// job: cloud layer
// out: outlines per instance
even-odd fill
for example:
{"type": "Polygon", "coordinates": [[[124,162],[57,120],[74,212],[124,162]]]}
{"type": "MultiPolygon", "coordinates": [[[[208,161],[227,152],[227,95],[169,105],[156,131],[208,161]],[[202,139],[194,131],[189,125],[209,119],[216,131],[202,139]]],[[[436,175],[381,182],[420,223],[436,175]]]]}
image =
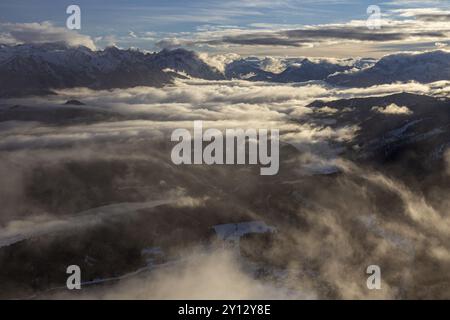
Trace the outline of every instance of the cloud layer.
{"type": "MultiPolygon", "coordinates": [[[[33,254],[39,248],[40,255],[45,257],[45,269],[63,270],[66,255],[83,265],[85,281],[112,279],[97,286],[86,285],[82,298],[312,298],[350,299],[447,297],[445,272],[450,264],[448,243],[447,190],[439,184],[440,173],[418,183],[408,171],[408,184],[388,173],[341,159],[343,143],[351,142],[360,134],[358,125],[336,125],[336,119],[353,112],[358,106],[348,109],[325,107],[316,108],[309,103],[320,98],[325,105],[332,100],[342,98],[382,96],[405,91],[436,96],[449,96],[449,83],[445,81],[425,85],[414,83],[385,85],[366,88],[335,89],[320,82],[281,85],[271,83],[239,81],[210,81],[189,79],[161,88],[139,87],[121,90],[101,90],[77,89],[60,91],[54,96],[2,100],[1,110],[20,110],[21,106],[40,109],[43,114],[66,108],[79,108],[88,112],[86,117],[72,118],[69,124],[41,118],[42,122],[7,121],[0,124],[0,170],[5,176],[0,185],[3,209],[0,223],[4,250],[14,250],[20,244],[25,257],[39,261],[33,254]],[[279,175],[265,181],[249,167],[177,167],[170,162],[170,133],[177,128],[192,128],[192,120],[204,120],[204,128],[280,128],[282,147],[282,169],[279,175]],[[258,253],[260,262],[211,248],[209,229],[216,224],[253,220],[265,221],[279,230],[274,240],[258,253]],[[161,246],[168,258],[164,263],[142,267],[141,248],[161,246]],[[383,289],[375,292],[367,290],[365,268],[372,264],[381,265],[383,277],[383,289]],[[172,199],[178,195],[176,204],[165,203],[153,208],[154,200],[172,199]],[[76,106],[63,105],[69,99],[81,100],[86,105],[76,106]],[[101,110],[103,117],[95,119],[88,115],[101,110]],[[12,241],[33,237],[33,241],[18,243],[12,241]],[[431,184],[431,195],[421,190],[431,184]],[[191,250],[200,243],[209,243],[197,250],[191,250]],[[415,288],[429,288],[426,292],[415,288]]],[[[5,260],[4,268],[21,275],[22,287],[10,285],[2,294],[16,298],[28,284],[23,264],[5,260]]],[[[367,111],[371,117],[382,111],[386,123],[408,113],[401,103],[367,111]]],[[[44,291],[64,283],[42,283],[38,297],[78,298],[63,290],[44,291]]]]}
{"type": "Polygon", "coordinates": [[[81,45],[92,49],[96,49],[94,42],[90,37],[62,27],[58,27],[47,21],[39,23],[38,22],[32,23],[0,23],[1,30],[0,33],[0,43],[9,44],[38,43],[61,42],[65,43],[71,46],[77,46],[81,45]]]}

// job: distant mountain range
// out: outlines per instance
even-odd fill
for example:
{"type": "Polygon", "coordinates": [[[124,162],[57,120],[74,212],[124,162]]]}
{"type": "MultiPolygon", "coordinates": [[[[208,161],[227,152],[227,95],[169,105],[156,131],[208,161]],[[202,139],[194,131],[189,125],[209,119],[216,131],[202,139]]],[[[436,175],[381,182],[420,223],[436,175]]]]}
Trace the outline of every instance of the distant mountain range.
{"type": "Polygon", "coordinates": [[[437,51],[427,52],[419,54],[396,54],[387,56],[379,60],[374,66],[352,73],[332,75],[326,81],[332,84],[350,87],[368,87],[381,84],[388,84],[396,82],[402,82],[415,81],[421,83],[429,83],[442,80],[450,80],[450,52],[439,50],[437,51]]]}
{"type": "Polygon", "coordinates": [[[191,76],[206,79],[223,79],[222,75],[203,61],[193,52],[181,49],[172,51],[164,50],[158,53],[147,53],[133,49],[123,50],[113,47],[109,47],[102,51],[93,51],[85,47],[69,47],[63,44],[51,43],[52,44],[10,46],[0,45],[0,96],[11,96],[31,94],[48,94],[54,89],[77,87],[86,87],[94,89],[124,88],[138,86],[150,86],[159,87],[171,82],[177,74],[172,71],[179,71],[191,76]]]}
{"type": "Polygon", "coordinates": [[[381,84],[412,81],[426,83],[442,80],[450,80],[450,53],[445,51],[436,51],[419,54],[399,54],[387,56],[376,62],[372,59],[353,59],[334,61],[297,58],[277,59],[279,71],[268,68],[266,59],[251,57],[233,61],[224,66],[224,71],[220,71],[203,60],[197,53],[183,49],[163,50],[158,53],[149,53],[133,49],[123,50],[116,47],[109,47],[101,51],[93,51],[85,47],[72,47],[58,43],[46,44],[0,45],[0,97],[17,96],[32,94],[49,94],[55,89],[82,87],[97,89],[124,88],[138,86],[149,86],[160,87],[170,83],[176,78],[189,77],[211,80],[240,79],[251,81],[264,81],[281,83],[302,82],[314,80],[322,80],[334,85],[350,87],[365,87],[381,84]]]}
{"type": "Polygon", "coordinates": [[[266,70],[263,64],[265,60],[254,57],[234,61],[227,65],[225,69],[225,77],[228,79],[245,79],[251,81],[265,81],[282,83],[301,82],[316,80],[324,80],[329,76],[338,72],[343,72],[352,69],[355,65],[343,65],[336,63],[331,63],[326,61],[314,62],[308,59],[284,59],[280,61],[284,66],[284,70],[278,73],[266,70]]]}

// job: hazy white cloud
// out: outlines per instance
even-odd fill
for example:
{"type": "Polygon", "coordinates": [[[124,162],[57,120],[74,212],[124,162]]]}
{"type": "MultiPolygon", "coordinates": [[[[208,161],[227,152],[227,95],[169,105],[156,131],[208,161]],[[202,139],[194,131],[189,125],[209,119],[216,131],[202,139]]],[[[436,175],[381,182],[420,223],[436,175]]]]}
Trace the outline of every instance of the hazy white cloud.
{"type": "Polygon", "coordinates": [[[384,114],[401,114],[408,115],[412,114],[412,112],[408,107],[404,106],[398,106],[395,104],[391,104],[385,107],[376,107],[378,106],[372,107],[372,111],[373,111],[384,114]]]}
{"type": "MultiPolygon", "coordinates": [[[[176,189],[167,191],[163,194],[159,195],[161,199],[143,202],[137,202],[115,203],[96,208],[92,208],[69,216],[53,216],[49,214],[33,215],[20,219],[12,220],[8,221],[4,227],[0,227],[0,247],[8,246],[20,241],[45,235],[63,232],[68,230],[75,231],[81,231],[94,226],[119,218],[136,214],[141,210],[154,208],[162,206],[171,206],[179,208],[188,207],[192,208],[201,206],[207,198],[195,198],[185,195],[185,191],[181,187],[176,189]]],[[[75,159],[77,155],[73,154],[71,159],[75,159]]]]}
{"type": "Polygon", "coordinates": [[[5,227],[0,229],[0,247],[8,246],[23,240],[40,236],[70,230],[80,230],[100,224],[109,219],[122,215],[128,215],[136,212],[139,210],[146,209],[168,204],[175,203],[177,199],[169,199],[165,200],[158,200],[142,203],[123,203],[113,204],[97,208],[93,208],[68,217],[56,217],[48,215],[31,216],[21,220],[15,220],[9,221],[5,227]]]}
{"type": "Polygon", "coordinates": [[[8,44],[36,43],[59,42],[63,42],[71,46],[77,46],[82,45],[95,50],[95,45],[92,39],[88,36],[80,34],[78,32],[70,30],[66,28],[54,26],[51,22],[44,21],[40,23],[37,22],[33,23],[0,23],[1,30],[0,31],[0,42],[8,44]]]}
{"type": "Polygon", "coordinates": [[[241,57],[237,54],[232,53],[224,54],[219,54],[213,55],[206,53],[199,53],[199,58],[211,66],[224,73],[226,65],[230,63],[235,60],[239,59],[241,57]]]}
{"type": "Polygon", "coordinates": [[[316,112],[320,113],[333,114],[338,112],[338,110],[337,109],[326,106],[319,108],[315,110],[316,112]]]}
{"type": "MultiPolygon", "coordinates": [[[[308,288],[302,288],[301,284],[289,283],[289,279],[274,279],[268,280],[256,278],[253,271],[243,264],[241,259],[235,252],[228,250],[219,250],[209,251],[194,249],[193,251],[182,255],[180,260],[146,272],[129,279],[124,279],[113,285],[112,290],[98,289],[93,288],[81,296],[85,299],[205,299],[289,299],[317,299],[316,293],[308,288]]],[[[61,292],[48,297],[71,298],[69,294],[61,292]]]]}
{"type": "MultiPolygon", "coordinates": [[[[361,97],[386,95],[406,91],[413,93],[446,96],[450,95],[450,84],[447,80],[428,84],[409,83],[384,85],[362,88],[337,89],[320,83],[294,84],[281,84],[238,80],[228,81],[184,80],[163,88],[140,87],[112,90],[92,90],[83,88],[58,91],[58,95],[40,98],[10,99],[8,103],[12,104],[62,107],[66,100],[77,99],[86,104],[82,109],[122,115],[123,119],[101,123],[75,125],[58,128],[26,123],[3,123],[1,127],[4,137],[0,144],[1,149],[30,148],[51,148],[65,145],[69,143],[91,143],[143,138],[153,140],[167,136],[176,128],[192,128],[192,120],[204,120],[204,127],[225,128],[239,128],[243,127],[280,129],[281,138],[299,147],[306,148],[308,143],[322,143],[326,146],[326,141],[350,141],[357,131],[358,127],[352,127],[333,129],[323,121],[302,125],[290,121],[312,118],[316,115],[336,114],[336,109],[325,107],[317,110],[306,106],[316,100],[328,101],[361,97]],[[23,125],[27,125],[27,130],[20,129],[23,125]]],[[[376,108],[373,111],[388,114],[409,114],[409,108],[393,105],[376,108]]]]}

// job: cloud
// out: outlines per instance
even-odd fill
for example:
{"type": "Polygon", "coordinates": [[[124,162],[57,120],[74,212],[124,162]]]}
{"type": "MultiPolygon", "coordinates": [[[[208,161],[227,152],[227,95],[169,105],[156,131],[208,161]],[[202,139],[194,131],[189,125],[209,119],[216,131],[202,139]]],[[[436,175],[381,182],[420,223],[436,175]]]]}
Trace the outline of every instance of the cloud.
{"type": "MultiPolygon", "coordinates": [[[[87,104],[78,108],[102,113],[106,119],[110,118],[114,121],[95,123],[81,123],[63,127],[40,126],[27,123],[3,123],[0,127],[5,135],[0,144],[0,150],[58,148],[70,144],[104,143],[118,141],[140,139],[157,139],[169,135],[171,131],[177,128],[186,128],[191,129],[193,120],[203,120],[205,127],[226,128],[250,127],[255,128],[279,128],[282,140],[286,138],[295,145],[305,147],[307,143],[321,143],[331,139],[341,141],[350,140],[358,128],[353,127],[333,129],[322,121],[301,125],[292,123],[292,121],[312,119],[316,116],[331,115],[337,111],[329,107],[315,110],[306,106],[316,100],[327,101],[372,96],[380,96],[406,91],[418,94],[445,96],[450,93],[450,81],[441,81],[429,84],[408,83],[383,85],[366,88],[335,89],[322,83],[282,84],[238,80],[222,81],[192,80],[176,81],[175,85],[160,88],[144,87],[110,90],[94,90],[79,88],[58,91],[58,95],[51,97],[39,97],[8,100],[8,104],[34,106],[43,108],[41,115],[45,114],[45,108],[60,108],[68,100],[75,99],[87,104]]],[[[409,114],[408,108],[392,105],[374,109],[374,111],[389,114],[409,114]]]]}
{"type": "Polygon", "coordinates": [[[75,31],[70,30],[66,28],[54,26],[51,22],[44,21],[40,23],[0,23],[1,28],[0,35],[0,42],[8,44],[38,43],[61,42],[71,46],[85,46],[91,49],[95,49],[95,45],[92,39],[88,36],[80,34],[75,31]]]}
{"type": "Polygon", "coordinates": [[[213,55],[206,53],[199,53],[199,58],[203,60],[206,63],[223,73],[225,70],[226,65],[230,63],[235,60],[239,59],[240,57],[239,55],[231,53],[227,54],[221,54],[213,55]]]}
{"type": "MultiPolygon", "coordinates": [[[[338,159],[333,162],[344,174],[333,183],[324,182],[322,190],[318,189],[313,196],[304,196],[318,180],[293,179],[289,182],[295,185],[296,193],[290,196],[290,201],[299,201],[302,205],[302,223],[310,226],[304,230],[289,230],[291,244],[296,255],[312,264],[320,260],[320,266],[315,270],[319,278],[330,284],[330,290],[336,289],[338,298],[349,299],[399,299],[420,294],[410,287],[412,283],[424,283],[429,276],[426,265],[417,266],[413,261],[436,261],[441,276],[448,264],[449,245],[440,245],[447,242],[449,226],[446,216],[445,196],[432,204],[419,192],[413,190],[399,181],[388,177],[382,173],[367,167],[360,167],[349,161],[338,159]],[[363,274],[367,266],[372,264],[379,265],[384,272],[382,290],[370,292],[366,289],[363,274]],[[389,195],[390,203],[382,204],[375,198],[389,195]],[[435,234],[439,240],[429,241],[429,236],[435,234]]],[[[445,286],[441,289],[436,289],[441,293],[445,292],[445,286]]],[[[285,244],[285,250],[289,250],[289,245],[285,244]]],[[[436,284],[446,282],[437,280],[436,284]]]]}
{"type": "Polygon", "coordinates": [[[448,39],[448,35],[445,31],[427,30],[414,30],[414,28],[399,25],[395,26],[384,26],[380,31],[369,30],[363,23],[353,23],[338,25],[309,26],[299,29],[273,31],[243,30],[232,30],[231,34],[226,35],[224,31],[214,34],[210,32],[208,36],[214,36],[214,39],[204,39],[208,34],[197,34],[195,39],[182,39],[178,38],[164,39],[157,43],[159,47],[171,48],[183,46],[197,46],[201,45],[216,46],[230,45],[239,46],[265,46],[269,47],[273,46],[286,47],[312,47],[337,41],[382,43],[397,42],[407,40],[414,38],[423,40],[434,41],[444,39],[448,39]]]}
{"type": "Polygon", "coordinates": [[[338,112],[338,110],[337,109],[326,106],[322,107],[314,111],[321,113],[333,114],[338,112]]]}
{"type": "Polygon", "coordinates": [[[172,203],[176,203],[177,199],[167,199],[163,200],[159,200],[142,203],[119,203],[91,209],[81,212],[69,217],[54,217],[46,215],[32,216],[27,219],[21,220],[15,220],[9,221],[5,227],[0,229],[0,247],[8,246],[21,241],[45,235],[77,229],[81,230],[103,223],[108,219],[123,215],[128,215],[135,213],[139,210],[157,207],[163,205],[167,205],[172,203]]]}
{"type": "Polygon", "coordinates": [[[450,11],[437,8],[410,8],[406,9],[400,9],[392,10],[392,12],[398,14],[398,16],[406,18],[414,18],[417,20],[427,22],[446,22],[450,21],[450,11]]]}
{"type": "MultiPolygon", "coordinates": [[[[151,269],[147,272],[134,278],[122,280],[113,286],[112,290],[94,289],[88,293],[82,295],[82,299],[173,299],[177,300],[184,299],[276,299],[316,299],[316,293],[299,288],[295,291],[288,289],[289,284],[286,279],[282,284],[255,278],[253,274],[244,268],[235,252],[227,250],[206,251],[194,248],[194,251],[183,255],[179,261],[175,261],[165,268],[151,269]]],[[[71,296],[60,292],[56,297],[64,299],[71,296]]],[[[50,295],[51,299],[56,296],[50,295]]]]}
{"type": "Polygon", "coordinates": [[[170,190],[160,197],[164,199],[141,202],[137,202],[115,203],[95,208],[93,208],[67,216],[35,215],[19,220],[11,220],[7,222],[6,226],[0,229],[0,247],[8,246],[24,240],[52,234],[78,230],[80,232],[87,228],[96,226],[118,218],[125,218],[137,213],[141,210],[156,208],[162,206],[173,206],[178,208],[187,207],[193,208],[201,206],[205,200],[204,198],[193,198],[185,195],[183,189],[170,190]]]}
{"type": "MultiPolygon", "coordinates": [[[[65,244],[65,235],[70,233],[71,243],[87,241],[90,248],[112,248],[110,255],[124,261],[115,243],[89,242],[90,236],[111,226],[110,219],[119,218],[117,242],[129,248],[173,244],[168,238],[178,240],[167,262],[138,273],[128,264],[120,270],[114,269],[115,280],[98,286],[84,286],[81,297],[65,290],[45,293],[38,297],[123,299],[209,298],[260,299],[271,298],[390,299],[438,296],[445,296],[449,255],[448,237],[450,226],[446,220],[447,194],[431,181],[434,200],[419,191],[424,182],[407,184],[373,168],[358,166],[340,159],[341,145],[352,141],[359,133],[357,124],[338,127],[321,120],[332,120],[343,112],[327,108],[318,111],[307,105],[317,99],[328,101],[341,98],[380,96],[403,91],[444,96],[449,94],[450,82],[444,81],[429,84],[407,83],[360,88],[336,89],[319,82],[299,84],[281,84],[241,81],[209,81],[193,79],[176,81],[173,85],[160,88],[140,87],[116,90],[92,90],[79,88],[58,91],[55,96],[3,100],[1,109],[15,104],[43,108],[42,113],[59,108],[69,99],[82,100],[87,116],[64,125],[17,121],[0,123],[0,173],[6,177],[0,184],[0,190],[9,201],[2,217],[0,232],[4,245],[31,236],[36,240],[23,243],[23,250],[51,252],[53,240],[65,244]],[[192,120],[203,119],[205,128],[279,128],[283,143],[283,170],[272,180],[262,180],[248,168],[204,166],[178,167],[170,163],[169,135],[174,128],[192,128],[192,120]],[[262,250],[263,266],[228,252],[214,249],[192,251],[187,240],[215,224],[252,219],[266,221],[279,229],[275,241],[262,250]],[[383,290],[367,290],[365,268],[373,263],[382,267],[383,290]],[[154,199],[171,200],[175,198],[177,202],[146,211],[154,199]],[[93,122],[89,114],[91,110],[102,111],[111,116],[93,122]],[[132,220],[137,209],[142,220],[132,220]]],[[[94,279],[109,277],[99,261],[94,279]]],[[[397,105],[379,110],[384,111],[403,109],[397,105]]],[[[54,265],[45,259],[45,272],[54,265]]],[[[415,180],[409,171],[408,179],[415,180]]]]}
{"type": "Polygon", "coordinates": [[[411,219],[430,232],[439,232],[445,239],[450,233],[450,223],[446,218],[445,212],[441,212],[432,205],[427,200],[423,195],[415,193],[402,183],[386,176],[378,172],[374,172],[366,173],[363,168],[358,168],[356,165],[346,161],[340,161],[340,167],[346,172],[356,174],[366,179],[371,182],[397,194],[403,202],[405,211],[411,219]]]}
{"type": "Polygon", "coordinates": [[[396,105],[397,104],[391,104],[385,107],[376,107],[378,106],[372,107],[372,111],[373,111],[384,114],[397,114],[395,115],[401,114],[408,115],[412,114],[412,112],[408,107],[404,106],[401,107],[396,105]]]}
{"type": "Polygon", "coordinates": [[[395,9],[384,12],[381,19],[381,28],[377,30],[370,30],[366,24],[366,20],[353,20],[341,23],[333,23],[314,25],[284,25],[257,23],[242,27],[228,26],[230,27],[200,29],[195,32],[172,34],[168,37],[160,39],[157,43],[158,47],[171,48],[184,46],[223,52],[233,52],[243,54],[260,55],[260,51],[266,52],[277,52],[281,57],[290,51],[292,55],[299,52],[310,56],[319,54],[325,56],[330,47],[335,55],[341,50],[348,52],[358,52],[362,50],[373,55],[379,56],[381,52],[386,52],[387,46],[396,47],[408,45],[412,47],[420,45],[430,48],[437,42],[444,42],[450,39],[450,28],[448,24],[449,11],[438,8],[422,8],[420,9],[395,9]]]}

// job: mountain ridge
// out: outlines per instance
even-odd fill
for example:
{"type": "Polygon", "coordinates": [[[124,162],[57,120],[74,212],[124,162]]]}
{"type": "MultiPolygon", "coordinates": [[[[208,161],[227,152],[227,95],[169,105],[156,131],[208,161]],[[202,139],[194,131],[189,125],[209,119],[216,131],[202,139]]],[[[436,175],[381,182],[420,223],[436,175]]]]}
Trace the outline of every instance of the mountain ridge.
{"type": "Polygon", "coordinates": [[[62,43],[45,43],[43,44],[0,45],[0,97],[9,97],[31,95],[45,95],[54,93],[54,90],[78,87],[98,89],[128,88],[138,86],[161,87],[172,83],[177,78],[195,78],[207,80],[233,80],[262,81],[278,83],[294,83],[318,80],[332,85],[346,87],[367,87],[375,85],[415,81],[421,83],[428,83],[441,80],[450,80],[450,52],[439,50],[415,54],[401,53],[386,56],[376,62],[368,58],[350,59],[339,61],[303,58],[270,58],[261,59],[256,57],[240,58],[227,63],[222,71],[211,65],[195,52],[180,48],[172,50],[164,49],[159,52],[150,53],[136,49],[120,49],[116,47],[108,47],[103,50],[95,51],[83,46],[72,47],[62,43]]]}
{"type": "Polygon", "coordinates": [[[402,53],[385,56],[371,67],[352,73],[345,73],[329,76],[326,81],[331,84],[347,87],[369,87],[375,85],[414,81],[421,83],[429,83],[442,80],[450,80],[450,52],[443,50],[437,50],[415,54],[402,53]]]}

